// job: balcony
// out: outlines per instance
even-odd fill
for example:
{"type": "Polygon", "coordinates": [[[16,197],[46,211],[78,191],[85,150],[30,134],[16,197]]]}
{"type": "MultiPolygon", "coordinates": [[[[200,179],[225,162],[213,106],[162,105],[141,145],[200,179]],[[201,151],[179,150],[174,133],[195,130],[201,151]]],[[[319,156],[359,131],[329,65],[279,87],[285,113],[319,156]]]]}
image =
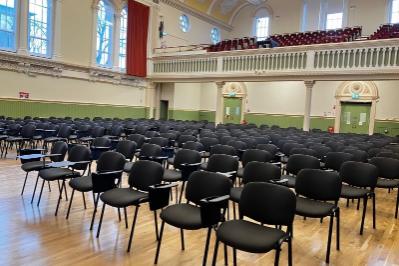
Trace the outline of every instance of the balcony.
{"type": "Polygon", "coordinates": [[[253,49],[217,52],[208,52],[200,47],[178,48],[157,49],[150,60],[150,74],[149,78],[156,82],[197,82],[220,81],[265,81],[310,80],[374,80],[399,79],[399,39],[388,39],[384,40],[371,40],[342,43],[308,45],[272,48],[253,49]]]}

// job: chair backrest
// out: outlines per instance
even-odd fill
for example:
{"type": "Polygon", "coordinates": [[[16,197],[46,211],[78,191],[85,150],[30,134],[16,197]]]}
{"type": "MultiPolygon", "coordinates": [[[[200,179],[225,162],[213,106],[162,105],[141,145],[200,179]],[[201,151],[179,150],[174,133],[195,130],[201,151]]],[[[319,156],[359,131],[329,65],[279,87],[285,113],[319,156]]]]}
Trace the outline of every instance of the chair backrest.
{"type": "Polygon", "coordinates": [[[141,148],[140,153],[140,157],[161,156],[162,154],[162,149],[159,145],[146,143],[141,148]]]}
{"type": "Polygon", "coordinates": [[[69,138],[72,132],[72,129],[69,125],[65,124],[61,126],[58,132],[58,137],[63,138],[69,138]]]}
{"type": "Polygon", "coordinates": [[[278,147],[272,144],[258,144],[256,147],[256,149],[259,149],[267,151],[273,155],[274,156],[278,151],[278,147]]]}
{"type": "Polygon", "coordinates": [[[199,142],[189,141],[185,143],[184,143],[182,147],[183,149],[187,149],[191,150],[200,151],[198,152],[204,151],[204,145],[203,145],[199,142]]]}
{"type": "Polygon", "coordinates": [[[96,137],[93,141],[91,145],[97,147],[111,147],[111,140],[109,138],[105,137],[96,137]]]}
{"type": "Polygon", "coordinates": [[[325,201],[338,201],[341,193],[342,180],[338,173],[334,172],[329,172],[318,169],[303,169],[298,173],[296,177],[295,188],[295,192],[300,195],[304,196],[311,199],[325,201]]]}
{"type": "Polygon", "coordinates": [[[244,167],[248,164],[247,163],[254,161],[261,162],[268,162],[272,160],[273,159],[273,155],[270,153],[266,151],[257,149],[249,149],[244,152],[241,159],[242,159],[242,163],[244,167]]]}
{"type": "Polygon", "coordinates": [[[243,183],[246,184],[252,182],[267,182],[270,180],[276,179],[280,179],[281,175],[281,169],[277,166],[270,163],[265,162],[261,162],[253,161],[246,164],[246,165],[244,169],[243,176],[243,183]]]}
{"type": "Polygon", "coordinates": [[[235,148],[227,145],[218,144],[213,146],[212,146],[210,150],[210,154],[212,155],[219,154],[223,154],[227,155],[236,156],[237,154],[235,148]]]}
{"type": "Polygon", "coordinates": [[[115,125],[117,126],[113,126],[111,131],[111,135],[113,136],[120,137],[122,135],[123,131],[123,127],[119,125],[115,125]]]}
{"type": "Polygon", "coordinates": [[[129,175],[129,186],[144,191],[148,191],[150,186],[160,184],[162,180],[164,169],[161,164],[153,161],[147,161],[143,160],[141,161],[136,161],[133,165],[131,171],[129,175]]]}
{"type": "Polygon", "coordinates": [[[162,137],[154,137],[149,140],[150,145],[151,144],[155,144],[158,145],[162,147],[166,147],[169,146],[169,139],[162,137]]]}
{"type": "Polygon", "coordinates": [[[242,141],[234,140],[227,142],[227,145],[232,147],[236,150],[246,150],[248,148],[246,143],[242,141]]]}
{"type": "Polygon", "coordinates": [[[238,169],[238,165],[239,163],[237,158],[230,155],[220,154],[213,154],[209,159],[207,167],[207,171],[214,172],[218,172],[225,173],[235,171],[239,170],[238,169]]]}
{"type": "Polygon", "coordinates": [[[68,146],[66,142],[60,141],[58,141],[54,143],[51,149],[51,154],[60,154],[59,156],[55,156],[50,158],[53,162],[58,162],[63,161],[68,150],[68,146]]]}
{"type": "Polygon", "coordinates": [[[183,147],[181,146],[186,142],[191,141],[195,141],[198,139],[195,136],[191,135],[180,135],[177,140],[179,147],[183,147]]]}
{"type": "Polygon", "coordinates": [[[343,163],[347,161],[352,161],[354,157],[353,155],[349,153],[339,152],[329,152],[326,157],[325,166],[330,169],[332,169],[336,171],[339,171],[343,163]]]}
{"type": "Polygon", "coordinates": [[[343,152],[352,154],[353,156],[353,161],[362,162],[367,162],[368,158],[368,153],[366,151],[357,149],[344,149],[343,152]]]}
{"type": "Polygon", "coordinates": [[[34,124],[27,124],[23,126],[21,130],[21,137],[31,139],[35,134],[36,129],[36,125],[34,124]]]}
{"type": "Polygon", "coordinates": [[[389,152],[382,152],[378,153],[376,157],[384,157],[396,159],[399,159],[399,153],[389,152]]]}
{"type": "Polygon", "coordinates": [[[358,187],[366,187],[375,188],[377,182],[378,174],[378,169],[375,165],[367,163],[361,162],[349,161],[344,163],[343,163],[341,167],[340,174],[342,181],[350,185],[358,187]]]}
{"type": "Polygon", "coordinates": [[[174,167],[175,169],[179,169],[181,168],[181,164],[189,164],[200,163],[201,161],[201,156],[199,152],[194,150],[182,149],[177,152],[174,159],[174,167]]]}
{"type": "Polygon", "coordinates": [[[211,137],[202,137],[200,140],[200,141],[204,146],[205,151],[210,152],[211,148],[212,147],[218,144],[219,144],[219,140],[217,138],[211,137]]]}
{"type": "MultiPolygon", "coordinates": [[[[91,152],[89,148],[83,145],[74,145],[69,151],[68,156],[68,160],[72,162],[89,161],[91,160],[91,152]]],[[[72,166],[73,169],[78,170],[85,170],[87,167],[89,163],[85,163],[81,164],[77,164],[72,166]]]]}
{"type": "Polygon", "coordinates": [[[122,140],[120,141],[119,141],[116,147],[115,151],[120,153],[124,155],[126,159],[130,161],[132,160],[136,150],[137,145],[134,141],[128,140],[122,140]]]}
{"type": "Polygon", "coordinates": [[[187,200],[195,204],[199,205],[201,200],[208,197],[216,197],[220,196],[229,195],[232,184],[231,180],[227,177],[223,175],[206,171],[196,171],[191,174],[188,180],[185,195],[187,200]]]}
{"type": "Polygon", "coordinates": [[[306,148],[293,148],[292,150],[291,148],[290,154],[294,155],[295,154],[300,154],[307,155],[315,157],[317,157],[317,152],[312,149],[306,148]]]}
{"type": "Polygon", "coordinates": [[[371,159],[370,158],[370,163],[378,167],[379,177],[390,179],[399,179],[399,160],[397,159],[382,157],[375,157],[371,159]]]}
{"type": "Polygon", "coordinates": [[[105,132],[105,128],[100,126],[95,126],[97,127],[92,128],[91,136],[95,138],[104,136],[105,132]]]}
{"type": "Polygon", "coordinates": [[[112,151],[106,151],[101,154],[97,162],[97,172],[101,173],[101,172],[122,171],[126,162],[125,156],[118,152],[112,151]]]}
{"type": "MultiPolygon", "coordinates": [[[[31,149],[27,148],[28,149],[20,149],[19,151],[19,155],[23,156],[23,155],[40,154],[43,152],[40,150],[35,149],[31,149]]],[[[35,158],[33,159],[20,159],[21,164],[24,164],[30,162],[36,161],[40,161],[42,159],[40,158],[35,158]]]]}
{"type": "Polygon", "coordinates": [[[241,195],[239,206],[240,211],[240,215],[245,216],[262,223],[272,225],[278,225],[291,226],[294,220],[296,205],[296,198],[294,193],[288,188],[274,184],[254,182],[245,185],[241,195]]]}
{"type": "Polygon", "coordinates": [[[315,157],[307,155],[299,154],[294,154],[289,157],[286,168],[288,173],[295,175],[297,175],[300,170],[305,169],[319,169],[320,167],[320,161],[315,157]]]}
{"type": "Polygon", "coordinates": [[[136,142],[137,146],[137,149],[140,149],[145,142],[145,136],[138,134],[132,134],[128,136],[127,139],[132,141],[136,142]]]}

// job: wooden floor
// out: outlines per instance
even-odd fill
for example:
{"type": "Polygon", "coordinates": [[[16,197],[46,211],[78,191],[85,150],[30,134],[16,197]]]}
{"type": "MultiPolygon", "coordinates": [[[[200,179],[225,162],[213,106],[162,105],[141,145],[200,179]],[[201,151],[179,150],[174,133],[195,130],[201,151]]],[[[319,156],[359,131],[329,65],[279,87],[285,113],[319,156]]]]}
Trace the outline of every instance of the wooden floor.
{"type": "MultiPolygon", "coordinates": [[[[80,192],[75,194],[74,203],[69,221],[65,219],[68,202],[62,201],[58,217],[53,216],[58,195],[56,183],[52,184],[52,192],[45,187],[40,208],[30,202],[36,176],[33,172],[28,179],[24,196],[20,196],[24,175],[14,154],[9,154],[7,159],[0,159],[0,265],[129,265],[152,265],[155,253],[156,245],[152,213],[148,209],[147,205],[141,206],[131,251],[129,255],[126,250],[130,230],[125,229],[124,223],[118,221],[117,211],[110,207],[106,209],[100,238],[96,240],[95,233],[89,230],[90,220],[93,208],[92,196],[87,194],[88,208],[84,211],[80,192]]],[[[357,211],[354,203],[347,209],[344,201],[341,201],[341,251],[336,251],[333,241],[330,265],[399,265],[399,220],[393,219],[396,192],[388,194],[386,190],[378,190],[377,195],[377,229],[373,231],[371,223],[371,208],[369,207],[366,219],[364,236],[359,235],[361,211],[357,211]]],[[[293,255],[294,265],[324,265],[328,223],[326,219],[322,225],[318,219],[304,219],[297,217],[294,226],[293,255]]],[[[160,257],[159,265],[201,265],[206,230],[185,232],[186,251],[180,251],[180,237],[178,229],[166,225],[160,257]]],[[[238,251],[238,265],[271,265],[274,258],[274,251],[267,254],[249,254],[238,251]]],[[[287,248],[284,244],[279,265],[287,265],[287,248]]],[[[129,225],[130,227],[134,209],[128,209],[129,225]]],[[[219,251],[218,265],[223,265],[223,252],[219,251]]],[[[212,235],[210,256],[213,254],[214,235],[212,235]]]]}

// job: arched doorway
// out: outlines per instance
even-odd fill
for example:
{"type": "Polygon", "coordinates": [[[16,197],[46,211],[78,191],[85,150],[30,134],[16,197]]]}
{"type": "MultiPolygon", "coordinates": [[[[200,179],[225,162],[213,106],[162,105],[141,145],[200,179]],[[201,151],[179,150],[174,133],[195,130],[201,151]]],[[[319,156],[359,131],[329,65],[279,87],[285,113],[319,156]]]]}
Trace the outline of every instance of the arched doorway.
{"type": "Polygon", "coordinates": [[[376,103],[379,98],[378,89],[375,83],[370,81],[353,81],[342,83],[337,90],[335,95],[336,101],[336,109],[335,132],[346,133],[358,133],[373,134],[374,130],[376,109],[376,103]]]}

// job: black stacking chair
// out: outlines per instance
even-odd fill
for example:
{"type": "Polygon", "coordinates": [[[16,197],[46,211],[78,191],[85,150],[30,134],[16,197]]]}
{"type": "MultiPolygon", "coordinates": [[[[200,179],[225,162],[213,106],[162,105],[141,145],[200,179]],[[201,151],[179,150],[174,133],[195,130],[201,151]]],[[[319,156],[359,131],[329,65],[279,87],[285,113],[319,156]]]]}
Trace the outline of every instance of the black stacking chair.
{"type": "Polygon", "coordinates": [[[340,225],[340,211],[338,205],[338,201],[341,194],[342,181],[337,172],[329,172],[318,169],[303,169],[298,174],[296,178],[295,191],[297,195],[296,206],[296,214],[304,217],[315,218],[319,218],[330,217],[326,258],[326,263],[329,263],[331,242],[334,218],[336,216],[336,249],[339,250],[340,239],[339,241],[340,233],[339,227],[340,225]]]}
{"type": "Polygon", "coordinates": [[[212,228],[222,220],[228,203],[228,196],[233,183],[225,176],[220,174],[203,171],[198,171],[191,174],[188,180],[185,195],[188,203],[171,205],[161,211],[160,217],[162,221],[154,264],[157,264],[159,256],[162,240],[165,223],[169,224],[180,229],[181,239],[181,247],[184,251],[184,230],[198,230],[204,228],[208,228],[202,265],[206,265],[209,244],[212,228]]]}
{"type": "Polygon", "coordinates": [[[399,153],[389,152],[382,152],[378,153],[376,157],[384,157],[388,158],[399,159],[399,153]]]}
{"type": "Polygon", "coordinates": [[[212,266],[216,264],[219,242],[221,242],[233,248],[233,255],[234,265],[237,265],[236,249],[252,253],[266,253],[272,250],[276,250],[275,260],[274,265],[278,265],[281,247],[284,242],[288,242],[288,265],[292,266],[292,233],[296,202],[295,194],[288,188],[268,183],[262,183],[254,182],[246,185],[243,190],[239,204],[240,214],[240,219],[227,221],[222,223],[217,230],[216,235],[217,236],[212,266]],[[252,221],[244,220],[244,216],[261,223],[261,225],[252,221]],[[281,226],[287,226],[287,231],[281,230],[281,226]],[[276,228],[263,225],[264,224],[276,226],[276,228]]]}
{"type": "Polygon", "coordinates": [[[80,138],[79,137],[79,142],[84,143],[90,144],[95,138],[102,137],[105,135],[105,128],[101,126],[95,126],[90,129],[90,136],[84,136],[80,138]]]}
{"type": "Polygon", "coordinates": [[[43,169],[39,171],[39,175],[43,180],[41,189],[38,201],[37,206],[39,206],[42,194],[45,181],[62,181],[62,183],[59,192],[60,192],[56,209],[55,216],[57,216],[58,212],[59,205],[62,198],[62,191],[65,189],[66,192],[65,182],[67,178],[68,179],[78,177],[84,174],[91,162],[91,153],[89,148],[85,146],[81,145],[76,145],[72,147],[68,154],[68,161],[75,163],[67,168],[65,167],[61,168],[55,167],[43,169]],[[83,171],[83,174],[82,174],[78,171],[83,171]]]}
{"type": "Polygon", "coordinates": [[[287,162],[285,169],[286,174],[282,176],[281,175],[282,184],[283,184],[291,188],[295,188],[296,176],[302,169],[320,169],[320,161],[315,157],[307,155],[299,154],[295,154],[290,156],[287,162]]]}
{"type": "Polygon", "coordinates": [[[111,149],[111,139],[110,139],[106,137],[96,137],[91,143],[90,148],[92,156],[92,160],[98,160],[102,153],[111,149]]]}
{"type": "Polygon", "coordinates": [[[266,151],[257,149],[248,149],[243,153],[242,158],[242,165],[243,167],[238,169],[237,173],[237,177],[241,178],[243,175],[244,169],[247,164],[248,163],[253,161],[262,162],[269,162],[273,159],[273,155],[266,151]]]}
{"type": "Polygon", "coordinates": [[[308,155],[310,156],[317,157],[317,152],[312,149],[304,148],[294,148],[290,151],[291,155],[298,154],[308,155]]]}
{"type": "Polygon", "coordinates": [[[122,140],[120,141],[119,141],[116,147],[115,151],[120,153],[125,156],[126,162],[124,168],[124,172],[130,172],[130,170],[133,164],[133,159],[137,148],[137,144],[133,141],[129,140],[122,140]]]}
{"type": "Polygon", "coordinates": [[[353,155],[349,153],[339,152],[328,152],[326,156],[324,169],[329,170],[331,170],[339,172],[343,163],[348,161],[352,161],[354,160],[354,156],[353,155]]]}
{"type": "MultiPolygon", "coordinates": [[[[109,174],[114,178],[118,178],[120,182],[120,180],[124,166],[126,161],[124,156],[120,153],[112,151],[107,151],[101,154],[97,162],[96,169],[96,173],[88,173],[88,175],[84,175],[73,178],[69,181],[69,185],[72,189],[72,192],[66,217],[68,220],[73,200],[75,190],[82,193],[83,198],[84,208],[86,209],[85,193],[88,192],[93,191],[93,195],[95,194],[93,186],[93,174],[96,176],[109,174]]],[[[99,194],[96,199],[94,196],[95,202],[95,208],[93,214],[92,221],[90,229],[92,229],[95,215],[97,209],[99,194]]]]}
{"type": "Polygon", "coordinates": [[[376,187],[378,188],[393,189],[398,188],[398,192],[397,196],[395,214],[396,219],[398,215],[399,199],[399,160],[391,158],[377,157],[373,157],[375,158],[370,159],[370,163],[374,165],[378,168],[379,177],[377,181],[376,187]]]}
{"type": "Polygon", "coordinates": [[[166,169],[163,175],[163,181],[169,183],[180,181],[182,181],[181,191],[180,193],[180,197],[178,197],[177,186],[176,189],[176,202],[181,202],[182,197],[185,185],[188,178],[192,172],[197,171],[201,164],[201,156],[199,152],[192,150],[182,149],[177,152],[174,161],[174,169],[166,169]]]}
{"type": "Polygon", "coordinates": [[[140,151],[141,147],[145,144],[146,139],[143,135],[137,134],[132,134],[127,137],[127,140],[130,140],[136,142],[137,146],[137,151],[140,151]]]}
{"type": "Polygon", "coordinates": [[[216,145],[219,144],[219,140],[217,138],[213,137],[203,137],[198,141],[200,142],[204,145],[204,149],[205,153],[201,156],[204,158],[209,158],[210,154],[211,148],[216,145]]]}
{"type": "MultiPolygon", "coordinates": [[[[24,183],[21,194],[22,196],[23,194],[27,179],[29,173],[35,171],[39,171],[46,168],[46,164],[53,162],[59,162],[64,160],[66,154],[68,149],[67,143],[60,141],[54,143],[49,154],[42,158],[43,159],[25,160],[21,159],[21,169],[26,172],[24,183]],[[46,160],[46,158],[50,158],[50,160],[46,160]]],[[[22,149],[20,155],[33,154],[39,154],[43,151],[40,149],[22,149]]],[[[34,198],[37,186],[39,179],[39,175],[38,175],[35,183],[34,190],[32,196],[31,203],[33,203],[34,198]]]]}
{"type": "Polygon", "coordinates": [[[367,162],[368,160],[368,153],[365,151],[357,149],[344,149],[343,152],[352,154],[353,156],[353,161],[362,162],[367,162]]]}
{"type": "Polygon", "coordinates": [[[197,141],[197,138],[195,136],[191,135],[180,135],[177,139],[176,143],[179,148],[182,148],[183,144],[189,141],[197,141]]]}
{"type": "Polygon", "coordinates": [[[206,171],[220,173],[225,174],[225,175],[230,177],[234,185],[236,177],[236,174],[238,170],[239,161],[238,161],[237,157],[231,156],[232,155],[219,154],[215,154],[210,157],[208,162],[206,171]]]}
{"type": "Polygon", "coordinates": [[[184,143],[182,147],[184,149],[194,150],[199,152],[203,152],[204,150],[204,145],[201,143],[199,142],[189,141],[185,143],[184,143]]]}
{"type": "Polygon", "coordinates": [[[20,146],[22,139],[22,138],[20,135],[22,127],[20,124],[12,124],[8,126],[6,133],[7,134],[5,139],[4,140],[4,152],[3,150],[4,157],[6,157],[8,153],[8,150],[13,148],[11,147],[15,146],[18,152],[19,148],[20,150],[20,146]]]}
{"type": "Polygon", "coordinates": [[[146,143],[141,148],[138,157],[141,160],[149,160],[158,162],[162,164],[168,157],[162,155],[162,149],[159,145],[146,143]]]}
{"type": "MultiPolygon", "coordinates": [[[[210,156],[218,154],[222,154],[234,156],[237,156],[237,152],[235,148],[231,146],[219,144],[212,146],[210,152],[210,156]]],[[[208,162],[204,162],[201,166],[201,169],[206,170],[207,168],[208,162]]]]}
{"type": "MultiPolygon", "coordinates": [[[[133,165],[129,175],[129,181],[128,179],[129,187],[127,188],[114,188],[101,194],[100,198],[103,203],[101,214],[96,237],[98,238],[100,233],[105,207],[107,205],[120,209],[123,208],[125,212],[126,229],[128,226],[126,208],[130,206],[136,206],[127,250],[130,251],[132,241],[136,223],[139,209],[141,204],[149,202],[149,193],[151,186],[158,185],[161,183],[164,169],[161,164],[151,161],[136,161],[133,165]]],[[[157,214],[155,209],[154,211],[154,216],[156,239],[158,240],[157,214]]]]}
{"type": "Polygon", "coordinates": [[[72,133],[72,127],[66,124],[63,124],[59,129],[57,136],[45,138],[43,142],[43,148],[47,150],[49,144],[52,144],[58,141],[63,141],[67,142],[69,138],[72,133]]]}
{"type": "Polygon", "coordinates": [[[350,199],[363,199],[363,211],[361,224],[360,231],[360,235],[364,234],[363,233],[364,223],[366,213],[368,198],[372,198],[373,208],[373,228],[376,229],[375,204],[375,192],[374,192],[377,181],[378,175],[378,168],[371,164],[366,163],[349,161],[344,163],[343,164],[340,171],[340,175],[343,183],[341,191],[341,198],[347,199],[347,207],[350,199]]]}

